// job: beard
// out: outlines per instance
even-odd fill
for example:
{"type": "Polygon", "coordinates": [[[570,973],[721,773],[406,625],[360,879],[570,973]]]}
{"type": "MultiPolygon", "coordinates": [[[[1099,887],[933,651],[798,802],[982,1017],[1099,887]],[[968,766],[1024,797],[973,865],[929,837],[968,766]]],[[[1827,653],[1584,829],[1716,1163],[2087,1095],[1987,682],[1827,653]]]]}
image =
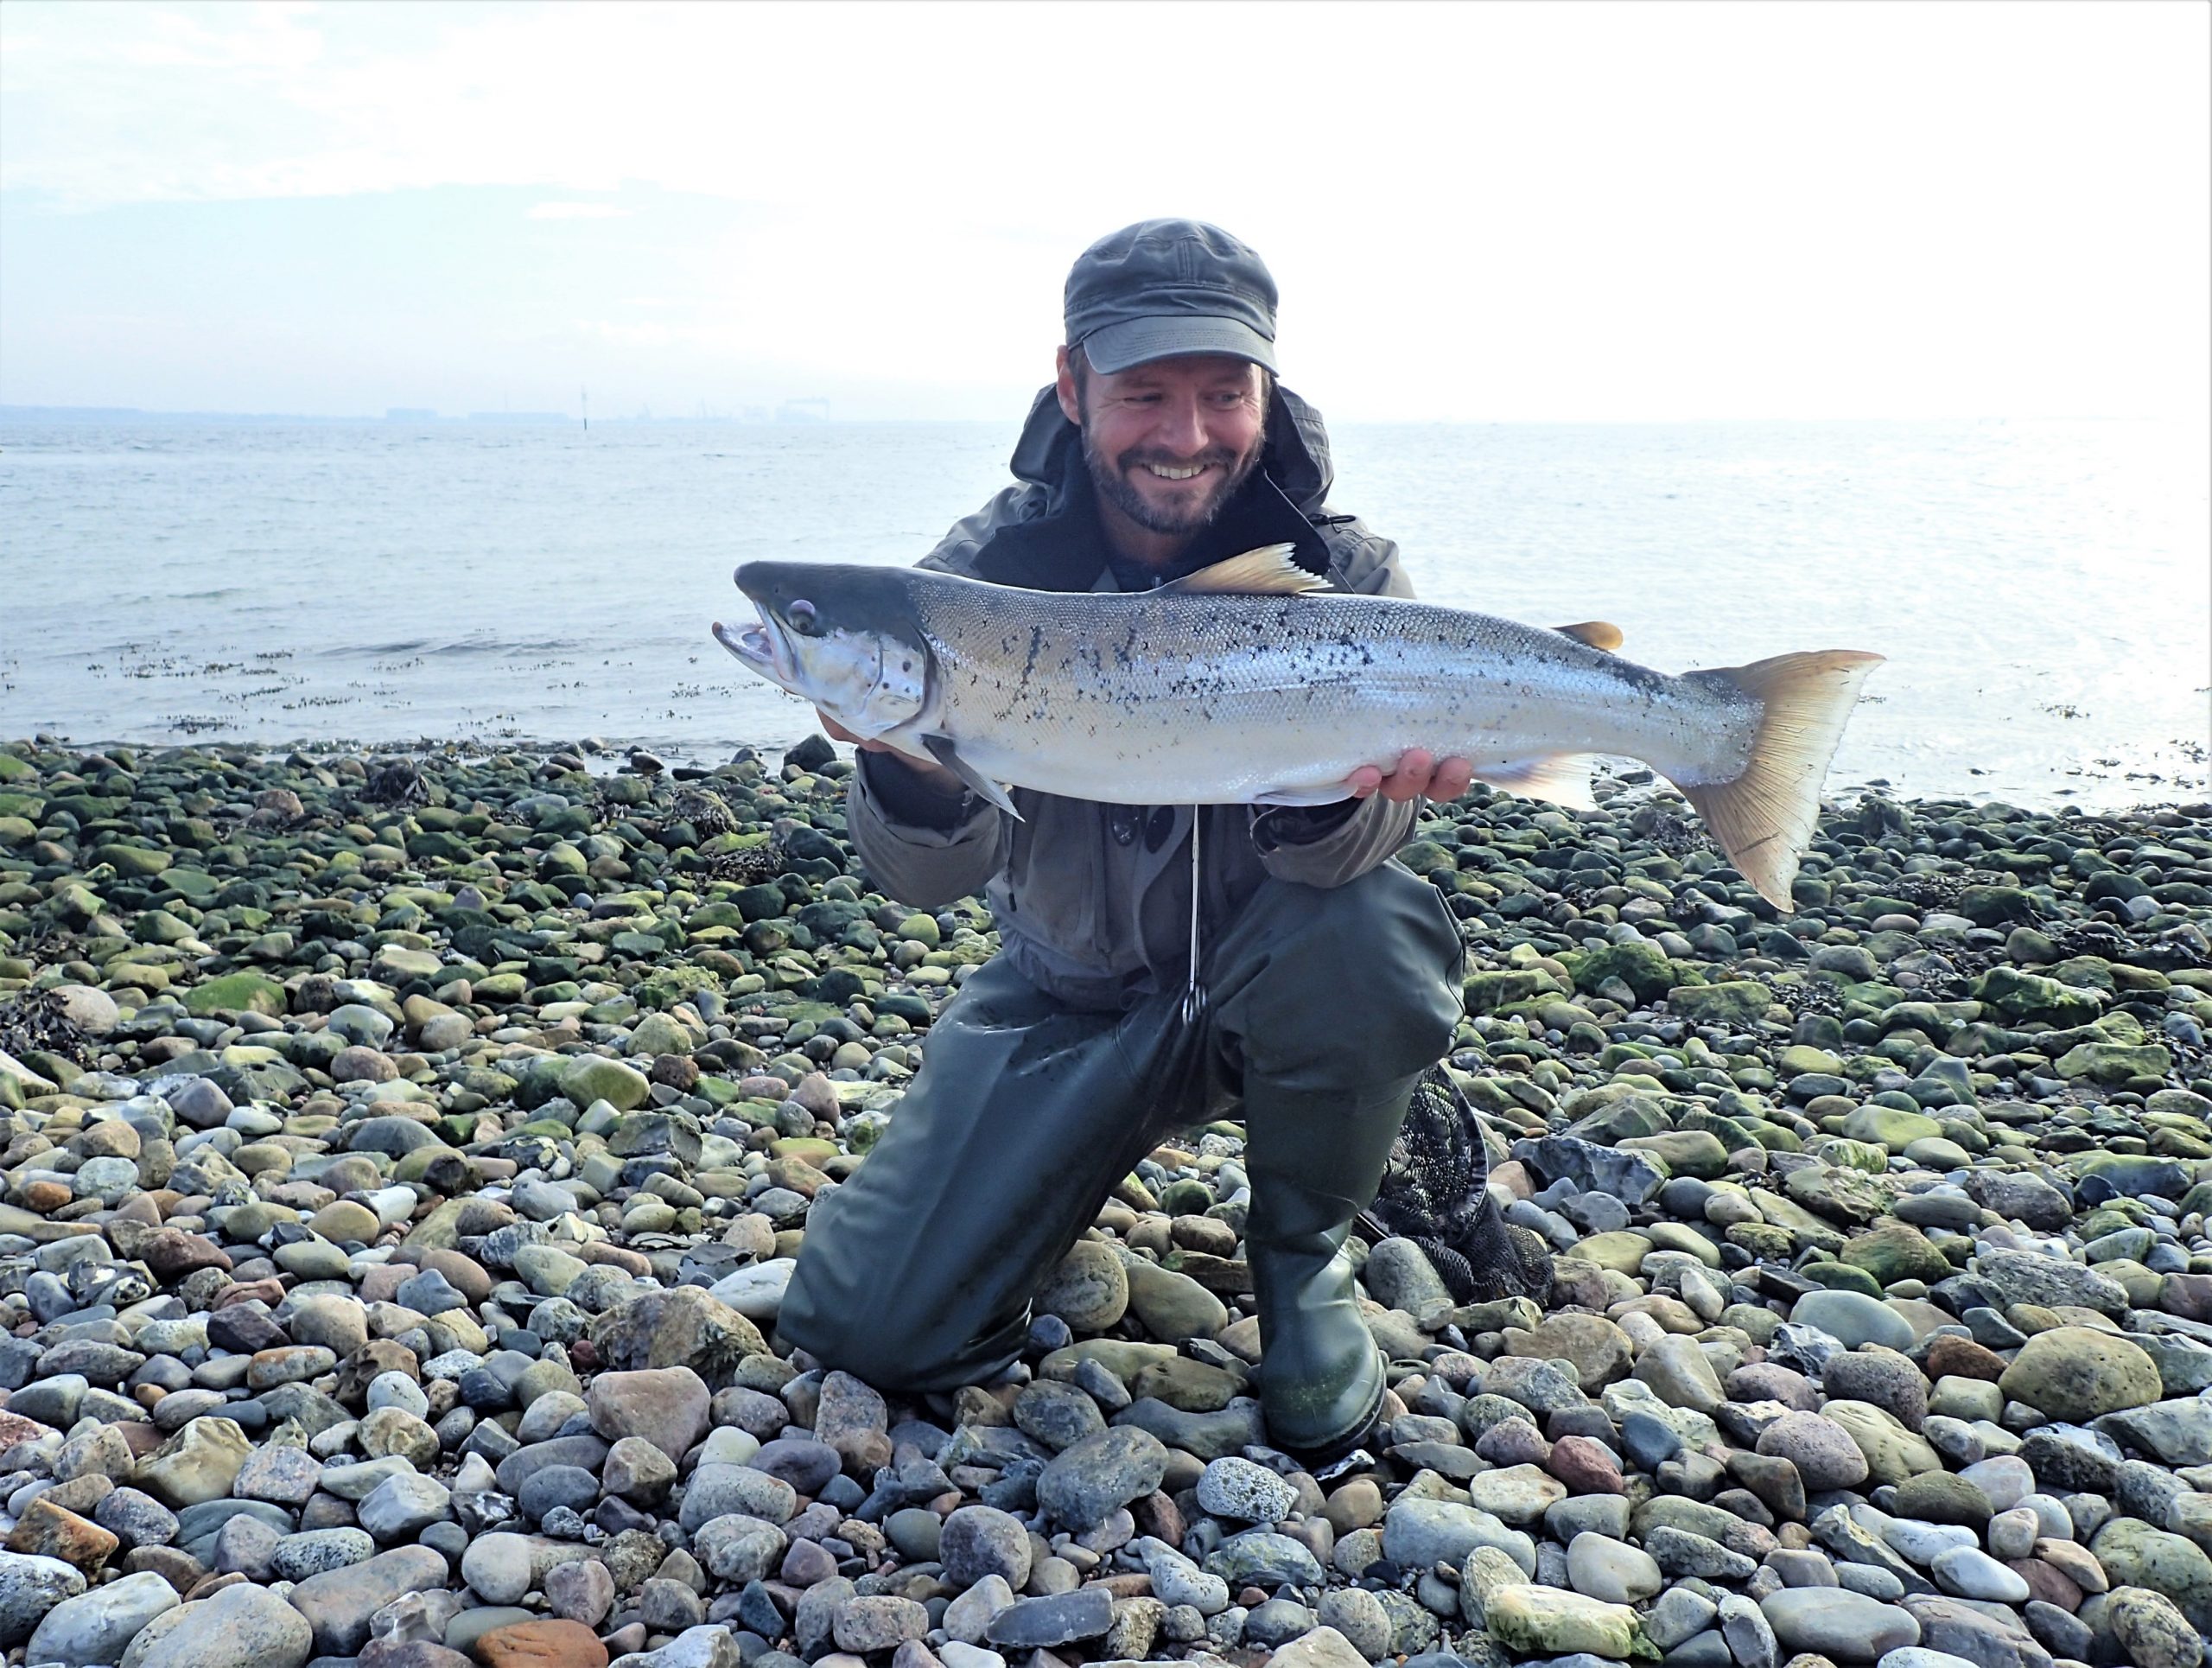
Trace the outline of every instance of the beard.
{"type": "Polygon", "coordinates": [[[1147,532],[1166,535],[1193,533],[1211,525],[1236,494],[1258,466],[1265,444],[1264,435],[1242,456],[1225,448],[1213,448],[1194,457],[1178,458],[1136,448],[1111,459],[1096,448],[1088,426],[1082,430],[1084,461],[1098,495],[1147,532]],[[1214,489],[1202,499],[1174,506],[1158,505],[1143,496],[1132,475],[1152,463],[1177,468],[1199,465],[1220,470],[1214,489]]]}

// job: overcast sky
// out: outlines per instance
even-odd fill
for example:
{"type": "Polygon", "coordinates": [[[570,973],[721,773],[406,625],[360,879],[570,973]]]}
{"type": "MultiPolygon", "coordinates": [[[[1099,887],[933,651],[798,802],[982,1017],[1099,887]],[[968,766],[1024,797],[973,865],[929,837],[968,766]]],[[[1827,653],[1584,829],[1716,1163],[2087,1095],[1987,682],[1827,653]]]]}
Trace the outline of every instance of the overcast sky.
{"type": "Polygon", "coordinates": [[[1215,220],[1259,247],[1280,280],[1285,378],[1339,418],[1551,419],[2202,414],[2208,403],[2212,9],[2200,3],[1584,4],[184,5],[9,0],[0,10],[0,402],[329,413],[539,408],[677,415],[821,395],[843,417],[1007,418],[1048,372],[1066,264],[1094,237],[1138,217],[1182,213],[1215,220]]]}

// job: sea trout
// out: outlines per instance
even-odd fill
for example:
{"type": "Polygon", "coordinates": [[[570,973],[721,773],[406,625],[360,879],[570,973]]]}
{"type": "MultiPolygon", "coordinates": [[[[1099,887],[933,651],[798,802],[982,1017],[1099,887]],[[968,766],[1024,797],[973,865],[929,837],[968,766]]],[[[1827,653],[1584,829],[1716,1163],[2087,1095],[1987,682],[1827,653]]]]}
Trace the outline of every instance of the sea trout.
{"type": "Polygon", "coordinates": [[[1281,545],[1249,552],[1146,593],[1036,592],[911,569],[758,560],[739,567],[734,582],[760,611],[759,624],[714,634],[749,670],[816,705],[855,734],[952,769],[976,792],[1012,812],[1002,783],[1097,801],[1135,804],[1317,804],[1344,798],[1346,779],[1362,765],[1389,771],[1408,748],[1468,759],[1478,779],[1524,795],[1588,809],[1591,754],[1624,755],[1646,763],[1687,794],[1740,873],[1769,901],[1786,909],[1798,863],[1816,824],[1821,784],[1862,681],[1882,656],[1847,649],[1786,654],[1746,665],[1667,676],[1608,653],[1619,633],[1599,623],[1555,631],[1416,602],[1325,592],[1281,545]]]}

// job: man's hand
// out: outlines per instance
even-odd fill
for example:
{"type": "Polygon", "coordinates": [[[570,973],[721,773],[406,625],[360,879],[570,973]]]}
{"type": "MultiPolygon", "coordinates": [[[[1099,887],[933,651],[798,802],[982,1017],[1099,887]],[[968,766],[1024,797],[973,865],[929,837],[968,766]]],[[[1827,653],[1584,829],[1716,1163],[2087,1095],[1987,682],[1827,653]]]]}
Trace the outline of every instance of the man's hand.
{"type": "Polygon", "coordinates": [[[817,716],[822,728],[831,739],[851,744],[862,750],[887,755],[935,791],[950,799],[965,792],[965,786],[955,773],[933,762],[925,763],[878,740],[861,738],[817,708],[817,716]]]}
{"type": "Polygon", "coordinates": [[[1394,771],[1387,774],[1376,766],[1361,767],[1346,780],[1350,797],[1362,799],[1377,793],[1391,801],[1404,802],[1422,796],[1439,802],[1455,799],[1467,792],[1472,780],[1471,765],[1465,758],[1454,756],[1438,761],[1427,750],[1414,748],[1402,754],[1394,771]]]}

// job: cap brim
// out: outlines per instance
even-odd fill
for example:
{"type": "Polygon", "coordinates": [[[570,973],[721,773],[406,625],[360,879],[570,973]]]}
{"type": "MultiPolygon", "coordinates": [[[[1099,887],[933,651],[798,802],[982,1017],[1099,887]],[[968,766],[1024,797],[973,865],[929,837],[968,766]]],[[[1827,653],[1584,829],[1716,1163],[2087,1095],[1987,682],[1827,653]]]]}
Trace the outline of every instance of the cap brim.
{"type": "Polygon", "coordinates": [[[1101,328],[1080,343],[1090,368],[1109,375],[1158,360],[1193,355],[1224,355],[1255,363],[1272,372],[1276,369],[1273,344],[1239,320],[1211,315],[1185,315],[1131,320],[1101,328]]]}

